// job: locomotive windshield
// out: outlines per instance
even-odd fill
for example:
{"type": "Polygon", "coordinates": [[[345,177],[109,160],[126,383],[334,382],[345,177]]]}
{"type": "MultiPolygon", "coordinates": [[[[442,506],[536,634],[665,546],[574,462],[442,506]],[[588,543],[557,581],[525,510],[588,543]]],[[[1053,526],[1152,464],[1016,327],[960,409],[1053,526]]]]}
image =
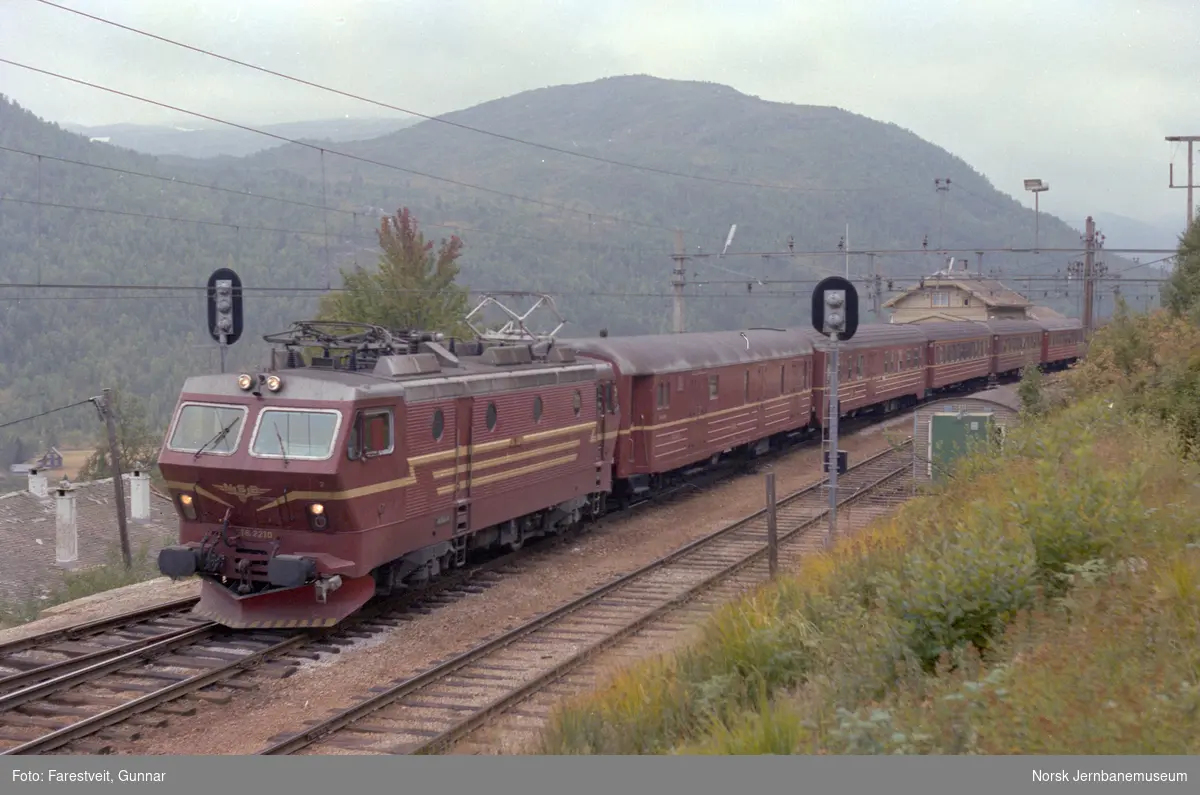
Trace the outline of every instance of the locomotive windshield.
{"type": "Polygon", "coordinates": [[[185,404],[180,410],[174,431],[168,444],[169,449],[180,452],[196,452],[203,449],[205,453],[228,455],[236,450],[242,435],[241,430],[246,411],[244,407],[228,405],[198,404],[185,404]]]}
{"type": "Polygon", "coordinates": [[[334,443],[340,425],[341,413],[335,410],[301,410],[265,409],[260,416],[251,449],[251,454],[260,457],[294,459],[327,459],[332,455],[334,443]]]}

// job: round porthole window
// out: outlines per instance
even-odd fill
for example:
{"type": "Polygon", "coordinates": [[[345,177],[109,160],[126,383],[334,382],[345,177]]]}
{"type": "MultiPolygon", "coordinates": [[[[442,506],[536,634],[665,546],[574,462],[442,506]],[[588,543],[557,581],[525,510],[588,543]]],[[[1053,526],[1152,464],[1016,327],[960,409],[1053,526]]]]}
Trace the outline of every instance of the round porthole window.
{"type": "Polygon", "coordinates": [[[541,396],[535,396],[533,407],[533,419],[535,423],[539,421],[543,412],[543,402],[541,396]]]}
{"type": "Polygon", "coordinates": [[[575,391],[573,397],[573,411],[575,416],[579,416],[581,409],[581,395],[579,391],[575,391]]]}
{"type": "Polygon", "coordinates": [[[438,408],[433,415],[432,432],[434,440],[436,441],[441,439],[444,429],[444,415],[442,410],[438,408]]]}
{"type": "Polygon", "coordinates": [[[494,403],[489,403],[488,405],[486,419],[488,431],[494,430],[497,422],[497,410],[494,403]]]}

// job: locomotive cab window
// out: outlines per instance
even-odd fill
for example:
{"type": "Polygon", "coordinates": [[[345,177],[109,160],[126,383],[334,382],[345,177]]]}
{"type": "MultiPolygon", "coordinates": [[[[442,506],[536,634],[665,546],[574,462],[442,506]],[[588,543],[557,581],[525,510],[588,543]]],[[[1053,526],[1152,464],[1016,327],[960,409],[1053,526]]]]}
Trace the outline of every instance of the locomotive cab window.
{"type": "Polygon", "coordinates": [[[260,414],[250,451],[253,456],[263,458],[321,460],[328,459],[333,453],[333,447],[341,422],[341,412],[333,410],[267,409],[260,414]]]}
{"type": "Polygon", "coordinates": [[[169,449],[179,452],[195,452],[202,449],[208,454],[229,455],[237,450],[241,438],[247,409],[241,406],[189,403],[181,408],[168,444],[169,449]]]}
{"type": "Polygon", "coordinates": [[[392,453],[395,447],[393,414],[390,409],[373,409],[358,412],[350,432],[347,447],[348,457],[353,460],[369,458],[392,453]]]}

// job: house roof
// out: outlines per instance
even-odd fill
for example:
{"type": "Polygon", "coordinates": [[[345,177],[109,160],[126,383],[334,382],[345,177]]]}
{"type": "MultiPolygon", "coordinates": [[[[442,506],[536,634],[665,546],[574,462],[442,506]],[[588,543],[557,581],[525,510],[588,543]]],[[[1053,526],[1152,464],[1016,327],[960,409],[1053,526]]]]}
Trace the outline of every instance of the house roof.
{"type": "Polygon", "coordinates": [[[1028,310],[1028,314],[1031,319],[1038,320],[1067,320],[1065,316],[1049,307],[1041,306],[1031,306],[1028,310]]]}
{"type": "Polygon", "coordinates": [[[985,278],[980,274],[965,272],[945,271],[923,278],[922,283],[911,287],[884,303],[884,307],[893,307],[908,296],[931,288],[951,286],[966,291],[989,307],[1028,307],[1032,305],[1027,299],[997,280],[985,278]]]}
{"type": "Polygon", "coordinates": [[[1015,412],[1019,412],[1022,404],[1017,388],[1011,385],[1003,385],[970,395],[971,399],[989,402],[1003,407],[1015,412]]]}
{"type": "MultiPolygon", "coordinates": [[[[48,482],[49,496],[42,499],[26,489],[0,495],[0,600],[15,604],[45,597],[61,585],[64,568],[56,563],[56,483],[51,477],[48,482]]],[[[110,562],[115,551],[119,551],[119,537],[112,478],[74,484],[78,537],[76,570],[110,562]]],[[[153,557],[162,546],[174,543],[178,533],[178,519],[170,500],[151,489],[149,521],[134,521],[130,515],[130,486],[127,475],[123,477],[131,550],[135,556],[146,546],[153,557]]]]}

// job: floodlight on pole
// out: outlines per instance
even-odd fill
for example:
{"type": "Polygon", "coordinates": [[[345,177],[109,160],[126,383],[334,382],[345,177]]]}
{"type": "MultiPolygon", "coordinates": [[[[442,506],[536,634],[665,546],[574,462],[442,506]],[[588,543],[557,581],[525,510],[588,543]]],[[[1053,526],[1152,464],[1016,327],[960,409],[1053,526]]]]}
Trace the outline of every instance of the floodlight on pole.
{"type": "Polygon", "coordinates": [[[1025,190],[1033,192],[1035,197],[1035,251],[1039,251],[1040,215],[1040,205],[1039,201],[1040,193],[1048,191],[1050,187],[1049,183],[1044,182],[1040,179],[1024,179],[1024,186],[1025,190]]]}

